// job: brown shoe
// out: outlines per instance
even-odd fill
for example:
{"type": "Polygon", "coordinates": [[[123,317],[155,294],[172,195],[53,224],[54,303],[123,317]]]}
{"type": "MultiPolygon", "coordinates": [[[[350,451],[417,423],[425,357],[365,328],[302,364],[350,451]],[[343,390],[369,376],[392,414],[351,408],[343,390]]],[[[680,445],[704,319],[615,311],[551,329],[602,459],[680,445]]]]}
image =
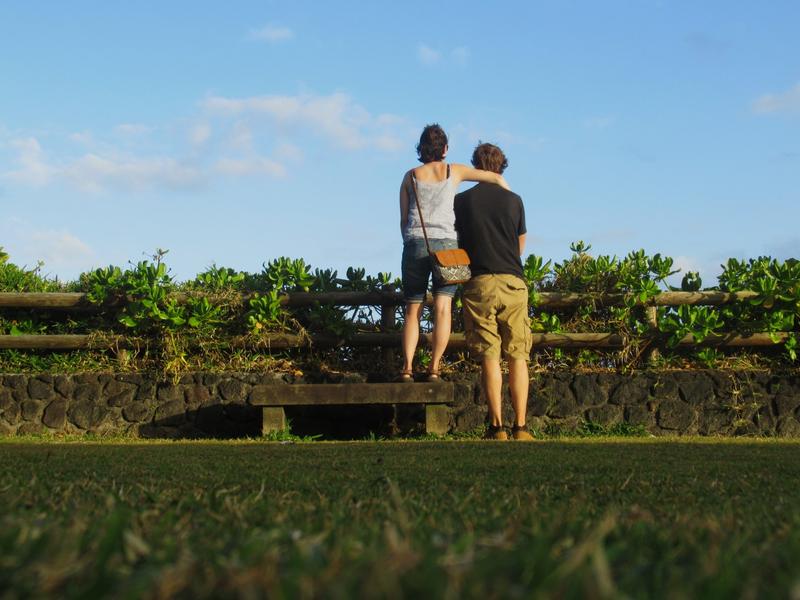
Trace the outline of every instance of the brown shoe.
{"type": "Polygon", "coordinates": [[[396,383],[414,383],[413,371],[409,370],[403,370],[392,380],[396,383]]]}
{"type": "Polygon", "coordinates": [[[514,440],[519,441],[534,441],[535,438],[530,434],[526,426],[519,427],[515,426],[512,429],[512,435],[514,440]]]}
{"type": "Polygon", "coordinates": [[[488,426],[484,435],[483,439],[487,440],[504,441],[508,440],[508,436],[505,430],[502,426],[488,426]]]}
{"type": "Polygon", "coordinates": [[[441,381],[440,374],[440,370],[428,370],[425,375],[425,381],[429,383],[435,383],[441,381]]]}

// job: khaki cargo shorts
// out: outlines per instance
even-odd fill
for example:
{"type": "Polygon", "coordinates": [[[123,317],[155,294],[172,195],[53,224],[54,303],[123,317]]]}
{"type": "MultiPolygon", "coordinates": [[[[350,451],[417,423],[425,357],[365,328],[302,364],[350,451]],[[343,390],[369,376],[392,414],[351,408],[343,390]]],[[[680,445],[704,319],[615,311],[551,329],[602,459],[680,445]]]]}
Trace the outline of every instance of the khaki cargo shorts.
{"type": "Polygon", "coordinates": [[[529,359],[532,340],[530,321],[528,314],[528,290],[524,281],[517,276],[506,274],[488,274],[474,277],[465,284],[463,290],[463,302],[466,340],[471,353],[476,358],[498,358],[502,357],[517,359],[529,359]]]}

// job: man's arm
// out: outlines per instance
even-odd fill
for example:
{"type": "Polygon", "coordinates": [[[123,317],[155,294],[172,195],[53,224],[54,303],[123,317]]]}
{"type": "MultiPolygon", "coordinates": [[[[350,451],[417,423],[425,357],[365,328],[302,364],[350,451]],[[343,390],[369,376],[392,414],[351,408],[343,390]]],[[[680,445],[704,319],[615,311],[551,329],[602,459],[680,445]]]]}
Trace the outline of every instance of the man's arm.
{"type": "Polygon", "coordinates": [[[525,214],[524,205],[520,197],[519,199],[519,221],[518,225],[519,245],[519,252],[521,257],[523,255],[526,239],[527,232],[525,214]]]}
{"type": "Polygon", "coordinates": [[[502,175],[494,172],[472,168],[462,164],[451,164],[451,176],[455,178],[456,183],[468,181],[494,183],[499,185],[505,189],[510,191],[508,184],[502,175]]]}

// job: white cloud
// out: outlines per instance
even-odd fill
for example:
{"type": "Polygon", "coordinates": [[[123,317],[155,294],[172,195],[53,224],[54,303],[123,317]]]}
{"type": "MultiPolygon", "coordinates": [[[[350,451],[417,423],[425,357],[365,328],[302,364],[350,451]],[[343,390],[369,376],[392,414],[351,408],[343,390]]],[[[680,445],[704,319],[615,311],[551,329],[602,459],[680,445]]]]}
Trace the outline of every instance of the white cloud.
{"type": "Polygon", "coordinates": [[[442,64],[453,64],[460,67],[464,67],[468,63],[470,55],[469,47],[463,46],[458,46],[448,51],[437,49],[421,42],[417,47],[417,59],[424,65],[430,67],[442,64]]]}
{"type": "Polygon", "coordinates": [[[417,59],[423,64],[429,66],[439,63],[442,57],[442,53],[422,43],[420,43],[417,48],[417,59]]]}
{"type": "Polygon", "coordinates": [[[261,41],[273,44],[290,40],[294,37],[294,33],[290,28],[273,24],[268,24],[263,27],[251,30],[248,35],[248,38],[255,41],[261,41]]]}
{"type": "Polygon", "coordinates": [[[85,263],[94,256],[92,249],[82,240],[65,230],[43,230],[30,232],[29,237],[31,242],[35,247],[38,255],[47,265],[59,267],[68,266],[78,263],[85,263]]]}
{"type": "Polygon", "coordinates": [[[163,187],[174,189],[197,187],[204,179],[202,173],[196,168],[169,157],[154,157],[104,156],[93,153],[56,163],[47,159],[36,137],[12,140],[11,145],[18,150],[17,169],[0,174],[0,179],[41,187],[56,181],[64,181],[83,191],[98,192],[111,188],[136,189],[163,187]]]}
{"type": "Polygon", "coordinates": [[[800,112],[800,82],[790,89],[781,93],[763,95],[754,101],[752,107],[754,111],[759,114],[786,112],[800,112]]]}
{"type": "Polygon", "coordinates": [[[95,154],[88,154],[60,168],[60,175],[80,189],[92,192],[99,192],[110,188],[131,189],[139,190],[153,188],[184,189],[196,188],[204,182],[204,176],[198,168],[184,164],[174,158],[166,157],[108,157],[95,154]]]}
{"type": "Polygon", "coordinates": [[[254,137],[252,129],[247,122],[237,121],[233,126],[233,128],[227,140],[227,144],[232,148],[237,150],[248,151],[252,150],[254,137]]]}
{"type": "Polygon", "coordinates": [[[275,157],[290,162],[300,162],[303,158],[303,151],[297,146],[288,142],[283,142],[277,146],[274,152],[275,157]]]}
{"type": "Polygon", "coordinates": [[[150,133],[153,129],[150,127],[142,124],[132,123],[118,124],[114,129],[114,131],[117,135],[125,137],[135,137],[144,135],[150,133]]]}
{"type": "Polygon", "coordinates": [[[335,93],[327,96],[311,95],[285,96],[261,96],[240,98],[210,97],[202,104],[209,112],[231,117],[248,114],[264,116],[283,131],[299,128],[309,130],[315,134],[329,139],[337,145],[347,149],[358,149],[368,147],[383,149],[399,146],[401,142],[388,123],[394,118],[387,115],[374,116],[344,93],[335,93]]]}
{"type": "Polygon", "coordinates": [[[212,131],[210,125],[206,123],[199,123],[192,127],[189,132],[189,140],[192,146],[196,148],[204,145],[210,138],[212,131]]]}
{"type": "Polygon", "coordinates": [[[18,151],[17,163],[18,169],[1,174],[0,177],[16,182],[37,186],[46,185],[53,178],[54,170],[45,161],[44,153],[38,141],[35,137],[11,140],[10,146],[18,151]]]}
{"type": "Polygon", "coordinates": [[[408,124],[401,117],[387,113],[372,114],[343,92],[328,95],[260,96],[239,98],[209,97],[201,103],[201,113],[184,120],[182,126],[153,127],[134,123],[122,123],[98,138],[90,131],[65,134],[62,141],[69,140],[65,150],[55,142],[46,150],[34,136],[2,139],[3,146],[11,151],[11,160],[0,165],[0,184],[32,186],[65,186],[91,193],[146,190],[193,190],[213,183],[221,177],[285,177],[288,172],[287,165],[295,166],[303,161],[305,144],[319,145],[320,138],[339,148],[394,152],[409,145],[408,124]]]}
{"type": "Polygon", "coordinates": [[[5,249],[11,256],[12,261],[16,264],[32,267],[40,260],[45,263],[45,273],[49,268],[56,267],[62,273],[67,272],[76,273],[91,268],[96,261],[96,254],[88,244],[66,229],[40,228],[20,219],[11,217],[0,221],[0,233],[4,240],[5,249]]]}
{"type": "Polygon", "coordinates": [[[80,132],[76,132],[69,134],[68,139],[73,142],[79,144],[86,145],[90,145],[94,143],[94,138],[91,132],[87,131],[80,132]]]}
{"type": "Polygon", "coordinates": [[[241,176],[264,175],[275,177],[282,177],[286,175],[286,170],[283,165],[275,161],[262,157],[250,157],[252,158],[239,159],[223,158],[218,160],[215,165],[215,170],[221,174],[231,176],[241,176]]]}

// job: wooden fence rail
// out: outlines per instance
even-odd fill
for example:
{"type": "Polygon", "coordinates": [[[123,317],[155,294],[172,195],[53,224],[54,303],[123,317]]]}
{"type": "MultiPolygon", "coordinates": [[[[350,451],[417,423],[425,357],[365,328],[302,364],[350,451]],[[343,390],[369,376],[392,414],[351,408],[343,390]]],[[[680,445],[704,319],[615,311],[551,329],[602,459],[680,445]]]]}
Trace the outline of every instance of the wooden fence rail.
{"type": "MultiPolygon", "coordinates": [[[[321,334],[306,336],[287,334],[275,334],[258,338],[234,338],[223,342],[230,347],[245,347],[257,351],[280,350],[313,347],[327,348],[334,347],[378,347],[391,348],[400,346],[401,334],[394,332],[364,332],[345,338],[321,334]]],[[[134,346],[135,342],[124,336],[73,335],[0,335],[0,349],[69,350],[126,348],[134,346]]],[[[533,349],[545,347],[571,349],[584,348],[614,349],[625,346],[625,338],[619,334],[598,332],[600,333],[533,333],[533,349]]],[[[679,342],[678,346],[758,347],[776,346],[786,341],[792,332],[781,332],[772,334],[763,333],[710,335],[699,343],[689,334],[679,342]]],[[[451,334],[449,349],[466,349],[464,334],[451,334]]],[[[431,333],[421,334],[421,340],[430,347],[431,333]]],[[[641,339],[663,341],[665,336],[649,336],[641,339]]]]}
{"type": "MultiPolygon", "coordinates": [[[[402,296],[399,292],[387,291],[337,291],[335,292],[295,292],[282,296],[282,304],[288,307],[312,306],[316,303],[343,306],[396,306],[404,303],[402,296]]],[[[92,305],[83,293],[27,293],[1,292],[0,297],[0,308],[33,309],[83,309],[92,308],[100,310],[100,306],[92,305]]],[[[663,292],[644,303],[636,303],[652,306],[709,305],[720,305],[743,301],[757,297],[757,292],[745,291],[732,293],[716,291],[704,291],[702,292],[663,292]]],[[[536,306],[552,308],[568,308],[593,302],[600,306],[618,306],[624,303],[626,296],[622,294],[593,294],[550,292],[540,292],[536,306]]],[[[192,293],[177,293],[173,295],[180,301],[185,301],[192,293]]],[[[249,300],[254,294],[242,294],[243,301],[249,300]]],[[[433,302],[429,295],[427,302],[433,302]]]]}
{"type": "MultiPolygon", "coordinates": [[[[394,325],[394,307],[403,304],[402,295],[393,291],[292,293],[282,296],[282,303],[288,307],[310,306],[317,303],[341,306],[382,306],[381,332],[361,332],[345,338],[324,334],[301,336],[290,334],[273,334],[258,339],[243,337],[226,340],[225,345],[266,351],[308,347],[383,347],[383,359],[388,363],[392,361],[392,348],[400,347],[400,333],[391,330],[394,325]]],[[[66,350],[123,348],[135,345],[135,341],[123,336],[96,335],[0,335],[0,349],[20,349],[62,351],[66,350]]],[[[713,291],[697,292],[663,292],[643,304],[647,306],[652,333],[644,338],[654,347],[665,342],[666,336],[656,330],[654,306],[719,305],[750,300],[758,295],[751,291],[732,293],[713,291]]],[[[0,309],[101,311],[105,308],[114,308],[114,304],[103,306],[92,305],[82,293],[5,293],[0,293],[0,309]]],[[[533,333],[534,348],[622,348],[627,341],[617,333],[565,333],[533,333]]],[[[690,334],[680,341],[679,346],[767,347],[782,344],[793,332],[783,332],[774,334],[762,333],[712,335],[698,343],[690,334]]],[[[538,294],[538,307],[564,308],[593,303],[599,306],[622,305],[627,297],[622,294],[592,294],[543,292],[538,294]]],[[[450,349],[464,349],[466,345],[463,334],[451,335],[450,349]]],[[[186,300],[192,293],[174,294],[180,300],[186,300]]],[[[430,345],[430,334],[422,334],[422,342],[430,345]]],[[[244,301],[253,294],[243,294],[244,301]]]]}

